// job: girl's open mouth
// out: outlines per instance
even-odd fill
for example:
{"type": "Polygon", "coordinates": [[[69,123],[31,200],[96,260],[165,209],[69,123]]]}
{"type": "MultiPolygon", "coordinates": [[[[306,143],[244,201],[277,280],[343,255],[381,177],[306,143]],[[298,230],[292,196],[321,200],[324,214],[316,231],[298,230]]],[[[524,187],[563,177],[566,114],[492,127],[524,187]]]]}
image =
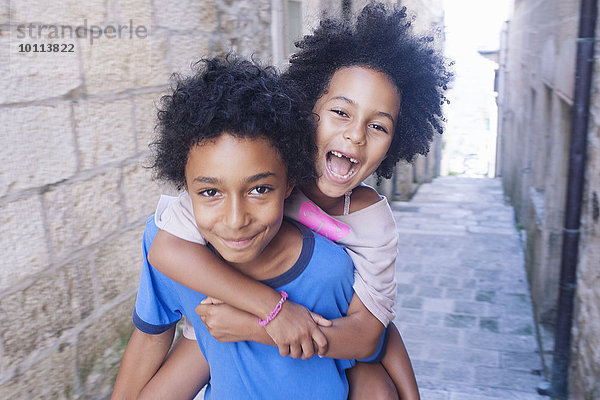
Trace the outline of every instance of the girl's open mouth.
{"type": "Polygon", "coordinates": [[[326,161],[327,169],[333,177],[342,180],[346,180],[352,177],[358,169],[359,161],[356,159],[345,155],[337,151],[333,150],[328,152],[326,156],[326,161]]]}

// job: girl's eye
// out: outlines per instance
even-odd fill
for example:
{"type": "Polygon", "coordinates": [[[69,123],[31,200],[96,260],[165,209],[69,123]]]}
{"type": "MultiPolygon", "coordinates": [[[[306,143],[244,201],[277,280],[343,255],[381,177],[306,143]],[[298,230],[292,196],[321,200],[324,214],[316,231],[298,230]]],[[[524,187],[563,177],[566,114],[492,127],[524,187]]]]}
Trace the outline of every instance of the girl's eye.
{"type": "Polygon", "coordinates": [[[273,190],[272,188],[265,186],[257,186],[251,190],[250,194],[255,195],[262,195],[267,193],[273,190]]]}
{"type": "Polygon", "coordinates": [[[334,113],[339,115],[343,117],[347,117],[349,115],[347,114],[343,111],[338,109],[332,109],[331,111],[334,113]]]}
{"type": "Polygon", "coordinates": [[[215,189],[207,189],[199,192],[200,195],[206,197],[214,197],[218,195],[220,193],[215,189]]]}
{"type": "Polygon", "coordinates": [[[370,124],[370,128],[371,127],[377,130],[381,131],[385,133],[388,133],[388,130],[384,127],[380,125],[376,124],[370,124]]]}

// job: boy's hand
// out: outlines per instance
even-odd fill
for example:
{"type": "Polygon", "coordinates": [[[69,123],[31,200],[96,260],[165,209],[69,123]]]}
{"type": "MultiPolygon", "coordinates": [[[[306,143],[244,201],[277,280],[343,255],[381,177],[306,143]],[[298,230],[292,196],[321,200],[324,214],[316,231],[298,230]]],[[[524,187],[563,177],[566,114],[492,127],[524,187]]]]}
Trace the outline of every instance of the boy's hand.
{"type": "Polygon", "coordinates": [[[265,328],[267,332],[278,347],[281,356],[290,356],[296,359],[298,358],[307,359],[311,357],[315,354],[322,355],[326,353],[328,346],[327,339],[319,327],[320,326],[331,326],[332,322],[319,315],[312,312],[305,307],[288,300],[283,305],[280,311],[277,315],[265,328]]]}

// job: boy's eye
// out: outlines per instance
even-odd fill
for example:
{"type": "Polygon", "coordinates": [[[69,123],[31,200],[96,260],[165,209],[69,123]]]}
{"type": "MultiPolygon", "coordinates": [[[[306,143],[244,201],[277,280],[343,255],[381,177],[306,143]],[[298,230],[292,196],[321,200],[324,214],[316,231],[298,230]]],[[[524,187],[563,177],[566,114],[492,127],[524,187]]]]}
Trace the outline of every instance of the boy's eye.
{"type": "Polygon", "coordinates": [[[257,186],[251,190],[250,194],[255,195],[262,195],[267,193],[273,190],[273,189],[267,186],[257,186]]]}
{"type": "Polygon", "coordinates": [[[199,195],[206,197],[214,197],[218,195],[220,193],[215,189],[206,189],[199,192],[199,195]]]}
{"type": "Polygon", "coordinates": [[[385,133],[388,133],[388,130],[384,127],[380,125],[376,124],[370,124],[369,126],[377,130],[379,130],[385,133]]]}

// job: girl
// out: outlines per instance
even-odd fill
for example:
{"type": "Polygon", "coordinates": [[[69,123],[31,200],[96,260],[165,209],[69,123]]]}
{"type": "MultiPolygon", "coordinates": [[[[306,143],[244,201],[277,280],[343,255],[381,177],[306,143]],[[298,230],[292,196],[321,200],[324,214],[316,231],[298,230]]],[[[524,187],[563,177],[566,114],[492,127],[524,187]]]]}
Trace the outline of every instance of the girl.
{"type": "MultiPolygon", "coordinates": [[[[379,178],[390,178],[393,166],[401,159],[409,161],[417,154],[426,154],[435,130],[441,132],[443,93],[451,77],[442,58],[431,46],[431,39],[413,34],[404,8],[388,11],[382,4],[371,4],[364,8],[354,23],[336,19],[325,19],[313,33],[296,44],[300,50],[291,58],[287,76],[301,86],[317,119],[316,143],[318,148],[316,167],[319,176],[315,183],[301,187],[286,204],[286,214],[346,247],[355,264],[355,294],[346,317],[331,322],[290,301],[286,302],[277,315],[264,327],[283,356],[310,358],[314,353],[337,358],[366,358],[376,353],[382,362],[359,363],[348,372],[351,398],[386,398],[419,399],[418,391],[411,365],[399,333],[393,324],[381,335],[393,318],[392,306],[395,294],[394,267],[397,242],[393,217],[386,200],[360,182],[375,172],[379,178]]],[[[243,341],[246,327],[235,324],[246,312],[265,319],[281,298],[276,291],[234,270],[219,260],[205,247],[189,242],[201,242],[188,196],[185,192],[173,203],[160,202],[157,212],[157,225],[162,229],[157,235],[149,254],[151,264],[171,278],[218,300],[210,300],[196,309],[212,334],[220,341],[243,341]]],[[[174,384],[181,375],[169,371],[181,371],[195,357],[202,359],[195,343],[182,339],[146,391],[150,394],[174,384]]],[[[202,367],[194,360],[194,368],[208,378],[208,369],[205,360],[202,367]]],[[[242,246],[253,238],[240,238],[238,245],[242,246]]],[[[194,337],[186,327],[186,336],[194,337]]]]}

